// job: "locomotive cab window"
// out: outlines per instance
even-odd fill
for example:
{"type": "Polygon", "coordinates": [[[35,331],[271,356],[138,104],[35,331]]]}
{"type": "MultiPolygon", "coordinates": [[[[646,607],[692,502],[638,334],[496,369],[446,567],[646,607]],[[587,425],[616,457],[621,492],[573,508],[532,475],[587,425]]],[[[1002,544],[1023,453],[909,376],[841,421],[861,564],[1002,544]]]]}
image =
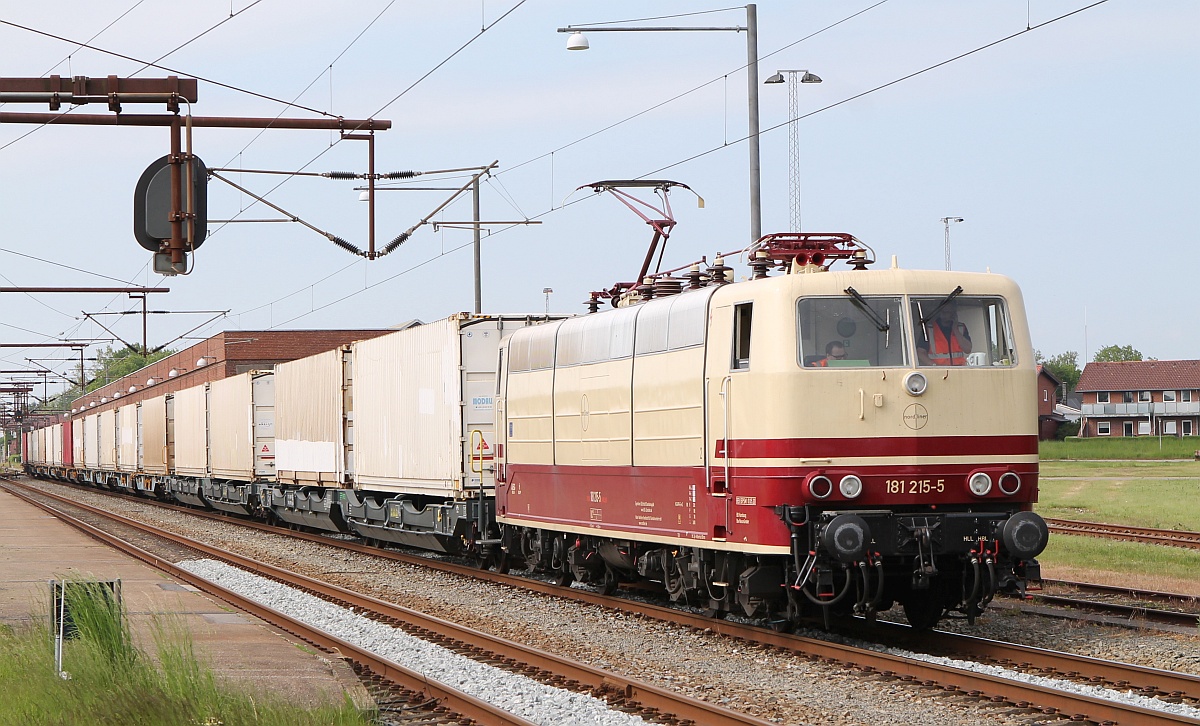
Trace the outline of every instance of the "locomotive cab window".
{"type": "Polygon", "coordinates": [[[829,298],[805,298],[798,301],[797,312],[799,351],[802,366],[810,368],[851,367],[901,367],[906,365],[907,358],[901,302],[899,297],[865,297],[848,287],[845,297],[829,298]]]}
{"type": "Polygon", "coordinates": [[[734,313],[733,339],[731,369],[738,370],[748,369],[750,365],[750,352],[752,320],[752,303],[743,303],[735,306],[734,313]]]}
{"type": "Polygon", "coordinates": [[[919,366],[931,366],[1008,367],[1016,364],[1016,352],[1006,304],[1002,299],[989,297],[971,297],[952,293],[944,297],[912,298],[911,309],[916,353],[919,366]]]}

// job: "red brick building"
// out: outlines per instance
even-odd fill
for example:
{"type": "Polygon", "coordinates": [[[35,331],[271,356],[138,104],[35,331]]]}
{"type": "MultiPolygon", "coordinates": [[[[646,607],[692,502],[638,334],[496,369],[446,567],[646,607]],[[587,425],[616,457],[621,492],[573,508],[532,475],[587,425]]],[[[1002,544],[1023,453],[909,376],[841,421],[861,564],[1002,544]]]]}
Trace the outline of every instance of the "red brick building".
{"type": "Polygon", "coordinates": [[[353,341],[373,338],[392,331],[388,329],[365,329],[361,330],[310,330],[232,331],[221,333],[90,392],[75,401],[73,407],[78,411],[92,413],[177,391],[253,370],[266,370],[274,368],[275,364],[309,356],[345,345],[353,341]]]}
{"type": "Polygon", "coordinates": [[[1052,373],[1041,365],[1038,365],[1037,391],[1039,432],[1039,440],[1050,440],[1054,438],[1060,424],[1067,420],[1055,411],[1058,389],[1061,383],[1052,373]]]}
{"type": "Polygon", "coordinates": [[[1191,436],[1200,434],[1200,360],[1095,362],[1086,365],[1076,390],[1082,397],[1081,437],[1158,435],[1169,436],[1191,436]]]}

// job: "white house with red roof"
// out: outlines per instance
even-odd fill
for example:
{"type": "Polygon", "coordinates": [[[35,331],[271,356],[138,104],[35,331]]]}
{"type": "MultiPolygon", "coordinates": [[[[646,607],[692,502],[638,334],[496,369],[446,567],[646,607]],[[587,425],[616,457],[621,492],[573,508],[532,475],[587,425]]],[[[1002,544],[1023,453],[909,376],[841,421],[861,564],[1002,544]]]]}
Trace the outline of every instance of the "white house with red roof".
{"type": "Polygon", "coordinates": [[[1200,434],[1200,360],[1180,360],[1150,361],[1095,362],[1086,365],[1075,391],[1082,396],[1082,420],[1079,435],[1083,437],[1102,436],[1137,436],[1142,435],[1191,436],[1200,434]]]}

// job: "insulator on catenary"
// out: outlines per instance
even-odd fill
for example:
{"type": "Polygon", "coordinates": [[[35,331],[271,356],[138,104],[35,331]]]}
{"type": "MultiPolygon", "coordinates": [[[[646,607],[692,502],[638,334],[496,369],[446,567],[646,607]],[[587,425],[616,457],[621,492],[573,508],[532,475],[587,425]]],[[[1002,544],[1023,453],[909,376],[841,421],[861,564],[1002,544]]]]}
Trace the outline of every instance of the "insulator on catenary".
{"type": "Polygon", "coordinates": [[[364,252],[360,248],[337,236],[333,235],[328,235],[329,240],[341,248],[352,254],[363,256],[364,252]]]}
{"type": "Polygon", "coordinates": [[[406,241],[411,236],[409,232],[403,232],[386,245],[378,256],[382,256],[388,254],[393,251],[406,241]]]}
{"type": "Polygon", "coordinates": [[[406,179],[415,177],[422,174],[422,172],[414,171],[395,171],[377,175],[382,179],[406,179]]]}
{"type": "Polygon", "coordinates": [[[353,172],[341,171],[332,171],[322,174],[327,178],[337,180],[351,180],[359,178],[361,176],[353,172]]]}

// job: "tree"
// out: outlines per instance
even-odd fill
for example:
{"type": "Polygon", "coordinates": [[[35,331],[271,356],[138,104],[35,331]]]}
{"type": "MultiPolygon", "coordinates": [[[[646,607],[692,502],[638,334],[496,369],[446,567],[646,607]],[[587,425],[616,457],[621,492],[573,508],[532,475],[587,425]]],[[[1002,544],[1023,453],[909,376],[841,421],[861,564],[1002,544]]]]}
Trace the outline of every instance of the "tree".
{"type": "Polygon", "coordinates": [[[87,386],[88,391],[94,390],[112,381],[117,380],[150,364],[174,354],[175,350],[163,349],[146,356],[127,347],[119,349],[106,348],[98,352],[96,362],[91,372],[92,381],[87,386]]]}
{"type": "Polygon", "coordinates": [[[1120,345],[1109,345],[1101,348],[1095,353],[1094,362],[1143,361],[1143,354],[1130,345],[1118,346],[1120,345]]]}
{"type": "Polygon", "coordinates": [[[1065,395],[1069,395],[1076,387],[1082,374],[1081,370],[1078,366],[1078,353],[1074,351],[1068,351],[1046,358],[1040,352],[1035,350],[1035,361],[1040,364],[1066,386],[1065,395]]]}

